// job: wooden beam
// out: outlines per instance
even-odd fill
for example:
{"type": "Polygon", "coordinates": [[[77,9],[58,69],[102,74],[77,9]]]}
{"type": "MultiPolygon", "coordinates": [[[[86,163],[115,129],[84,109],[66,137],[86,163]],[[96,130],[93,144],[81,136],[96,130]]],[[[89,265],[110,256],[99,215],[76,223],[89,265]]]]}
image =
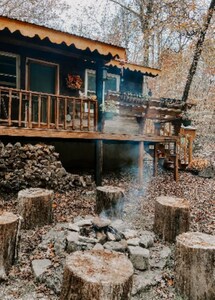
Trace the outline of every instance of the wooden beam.
{"type": "Polygon", "coordinates": [[[81,131],[65,130],[48,129],[30,128],[22,128],[16,127],[0,126],[0,136],[8,136],[31,137],[49,138],[70,139],[85,139],[89,140],[90,139],[95,140],[99,139],[100,140],[124,141],[132,141],[137,142],[141,141],[152,142],[174,142],[179,139],[176,135],[171,137],[167,136],[161,136],[139,135],[118,134],[106,133],[81,131]]]}
{"type": "Polygon", "coordinates": [[[139,170],[138,174],[139,184],[142,185],[143,181],[143,170],[144,164],[143,166],[144,152],[144,142],[142,141],[140,142],[139,143],[139,151],[138,166],[138,172],[139,170]]]}
{"type": "Polygon", "coordinates": [[[103,163],[103,140],[96,140],[95,143],[95,181],[97,186],[101,186],[102,185],[102,181],[103,163]]]}
{"type": "Polygon", "coordinates": [[[179,179],[178,166],[178,151],[177,142],[175,142],[174,147],[174,155],[175,153],[174,162],[174,179],[177,183],[179,179]]]}
{"type": "Polygon", "coordinates": [[[105,66],[101,63],[100,62],[97,66],[96,73],[96,93],[98,105],[98,129],[101,133],[102,129],[102,118],[103,116],[101,107],[103,99],[103,87],[104,89],[103,82],[103,66],[105,66]]]}
{"type": "Polygon", "coordinates": [[[153,176],[157,176],[158,170],[158,152],[157,154],[158,150],[157,152],[158,148],[158,144],[156,143],[155,142],[154,149],[154,153],[153,168],[153,176]]]}

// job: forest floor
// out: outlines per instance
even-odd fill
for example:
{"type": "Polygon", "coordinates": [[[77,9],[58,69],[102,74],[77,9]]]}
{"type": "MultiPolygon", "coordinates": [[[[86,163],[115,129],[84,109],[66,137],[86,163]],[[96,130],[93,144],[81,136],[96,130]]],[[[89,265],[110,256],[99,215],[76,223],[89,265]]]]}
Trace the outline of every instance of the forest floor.
{"type": "MultiPolygon", "coordinates": [[[[215,180],[202,178],[187,172],[180,172],[178,184],[173,179],[172,171],[160,171],[160,173],[156,178],[146,173],[144,183],[141,187],[137,182],[135,169],[129,171],[105,174],[103,181],[103,185],[114,185],[125,189],[126,205],[123,220],[129,223],[134,229],[152,230],[154,218],[154,204],[156,197],[163,195],[174,196],[187,199],[190,203],[191,211],[191,231],[198,231],[210,234],[215,235],[215,180]]],[[[95,201],[95,186],[85,188],[76,188],[64,194],[55,193],[53,206],[54,214],[54,225],[48,226],[34,230],[21,230],[21,244],[19,254],[19,260],[12,268],[8,276],[8,280],[0,283],[0,300],[31,300],[35,299],[46,300],[56,300],[59,296],[57,295],[43,283],[35,282],[31,267],[31,262],[34,258],[32,253],[37,246],[41,241],[42,236],[52,227],[57,223],[66,222],[71,222],[77,216],[95,215],[94,211],[95,201]]],[[[174,264],[162,270],[161,280],[149,290],[147,296],[143,299],[178,299],[183,299],[176,295],[174,287],[174,264]]],[[[0,204],[8,211],[16,212],[17,200],[17,195],[11,194],[2,194],[0,197],[0,204]]],[[[175,246],[165,243],[168,246],[173,247],[175,246]]],[[[164,243],[161,241],[157,240],[158,243],[164,243]]]]}

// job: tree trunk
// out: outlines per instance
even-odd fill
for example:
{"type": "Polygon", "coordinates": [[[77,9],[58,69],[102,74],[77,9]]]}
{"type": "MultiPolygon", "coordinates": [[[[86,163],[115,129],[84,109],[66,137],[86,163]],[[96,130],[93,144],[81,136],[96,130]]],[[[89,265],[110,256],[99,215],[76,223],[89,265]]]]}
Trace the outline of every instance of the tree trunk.
{"type": "Polygon", "coordinates": [[[207,300],[211,300],[215,299],[215,278],[214,273],[215,267],[215,263],[214,259],[215,255],[215,236],[210,235],[198,232],[189,232],[181,234],[177,237],[176,242],[175,270],[176,272],[176,287],[179,292],[187,299],[198,300],[202,299],[207,300]]]}
{"type": "Polygon", "coordinates": [[[215,0],[211,0],[211,2],[208,10],[207,17],[206,17],[198,40],[196,46],[195,52],[193,58],[193,59],[188,75],[182,98],[182,102],[186,102],[188,98],[189,92],[192,82],[194,75],[195,75],[199,59],[200,58],[203,47],[204,40],[212,17],[213,15],[215,3],[215,0]]]}
{"type": "Polygon", "coordinates": [[[163,240],[170,242],[175,242],[176,236],[180,234],[189,230],[190,216],[189,208],[189,204],[187,200],[173,197],[166,197],[162,196],[157,198],[155,204],[154,230],[163,240]]]}
{"type": "Polygon", "coordinates": [[[117,252],[112,252],[105,250],[93,250],[84,252],[78,251],[67,257],[65,266],[60,300],[103,300],[127,300],[131,299],[131,292],[133,280],[133,267],[131,263],[125,255],[117,252]]]}
{"type": "Polygon", "coordinates": [[[2,212],[4,213],[0,213],[0,281],[6,279],[6,276],[10,268],[14,262],[17,255],[18,249],[18,244],[17,246],[18,241],[19,223],[19,217],[18,217],[12,213],[6,212],[2,212]]]}
{"type": "Polygon", "coordinates": [[[26,189],[19,192],[18,195],[18,211],[21,216],[22,216],[23,220],[22,227],[25,229],[31,229],[36,227],[37,226],[43,226],[52,222],[52,209],[53,191],[39,188],[29,188],[31,189],[26,189]]]}
{"type": "Polygon", "coordinates": [[[123,213],[124,197],[124,190],[120,188],[111,186],[103,186],[97,187],[96,203],[96,207],[95,210],[97,214],[101,214],[102,213],[107,216],[111,218],[121,218],[123,213]]]}

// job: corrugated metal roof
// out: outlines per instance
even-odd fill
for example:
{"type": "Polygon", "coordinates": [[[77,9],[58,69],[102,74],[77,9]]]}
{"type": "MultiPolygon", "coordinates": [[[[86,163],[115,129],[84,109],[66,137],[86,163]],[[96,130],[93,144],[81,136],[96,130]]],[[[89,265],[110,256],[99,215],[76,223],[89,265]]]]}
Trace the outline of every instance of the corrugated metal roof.
{"type": "Polygon", "coordinates": [[[122,60],[111,60],[110,62],[105,65],[115,67],[127,69],[131,71],[135,71],[152,76],[158,76],[161,72],[161,70],[159,69],[152,68],[139,65],[131,63],[126,62],[122,60]]]}
{"type": "Polygon", "coordinates": [[[68,46],[74,45],[78,50],[84,50],[88,49],[92,52],[97,50],[99,54],[104,55],[110,55],[113,57],[117,57],[120,59],[126,59],[126,52],[125,48],[90,39],[64,32],[53,29],[47,27],[34,24],[6,17],[0,16],[0,30],[8,29],[12,33],[19,31],[23,36],[32,38],[38,36],[42,40],[48,38],[52,43],[59,44],[65,43],[68,46]]]}

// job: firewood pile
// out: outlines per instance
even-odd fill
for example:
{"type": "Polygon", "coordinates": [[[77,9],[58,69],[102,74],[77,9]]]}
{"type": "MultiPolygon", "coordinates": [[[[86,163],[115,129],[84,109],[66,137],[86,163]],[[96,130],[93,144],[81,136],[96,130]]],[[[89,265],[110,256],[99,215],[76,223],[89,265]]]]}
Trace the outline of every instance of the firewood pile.
{"type": "Polygon", "coordinates": [[[61,192],[68,190],[75,186],[83,186],[92,185],[91,176],[81,176],[68,173],[64,168],[59,160],[59,153],[55,152],[55,147],[42,144],[32,145],[31,144],[21,145],[21,143],[17,143],[13,145],[10,142],[6,145],[0,142],[0,187],[2,191],[18,191],[22,189],[33,187],[39,187],[52,189],[61,192]]]}

